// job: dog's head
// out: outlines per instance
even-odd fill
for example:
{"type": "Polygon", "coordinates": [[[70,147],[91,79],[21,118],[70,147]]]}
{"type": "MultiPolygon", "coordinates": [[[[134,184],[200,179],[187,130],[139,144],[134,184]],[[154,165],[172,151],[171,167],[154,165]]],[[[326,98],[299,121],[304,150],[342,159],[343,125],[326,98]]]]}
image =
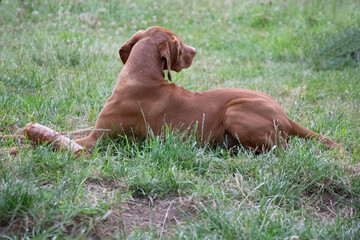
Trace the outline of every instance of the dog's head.
{"type": "Polygon", "coordinates": [[[181,39],[178,36],[166,29],[161,27],[151,27],[146,30],[141,30],[131,37],[126,43],[122,45],[119,51],[120,58],[125,65],[130,55],[132,49],[140,40],[147,39],[150,43],[156,45],[159,53],[158,56],[164,62],[163,69],[168,71],[168,78],[171,82],[171,75],[170,70],[173,70],[179,73],[182,69],[190,67],[196,52],[195,48],[185,45],[181,39]]]}

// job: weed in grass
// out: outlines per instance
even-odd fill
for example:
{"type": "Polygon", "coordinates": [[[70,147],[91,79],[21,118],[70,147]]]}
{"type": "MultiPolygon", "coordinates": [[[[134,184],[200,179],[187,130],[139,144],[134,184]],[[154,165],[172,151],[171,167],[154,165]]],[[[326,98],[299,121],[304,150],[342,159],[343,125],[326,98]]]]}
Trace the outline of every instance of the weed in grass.
{"type": "Polygon", "coordinates": [[[314,57],[314,62],[318,68],[330,69],[343,68],[347,66],[359,67],[360,63],[360,28],[356,29],[350,28],[332,36],[325,40],[324,46],[316,51],[314,51],[318,53],[314,57]]]}
{"type": "Polygon", "coordinates": [[[120,163],[116,164],[119,168],[115,166],[113,176],[130,176],[126,181],[129,186],[141,194],[149,195],[162,195],[166,193],[173,193],[180,189],[185,190],[193,184],[190,179],[198,175],[203,175],[206,171],[210,158],[206,158],[207,152],[206,148],[201,148],[197,142],[195,136],[187,131],[181,132],[172,131],[168,126],[162,136],[156,136],[150,133],[150,137],[139,143],[133,143],[129,144],[128,138],[123,138],[121,144],[126,144],[122,147],[116,146],[120,163]]]}
{"type": "Polygon", "coordinates": [[[23,219],[27,217],[32,217],[32,213],[34,209],[37,199],[38,201],[39,196],[33,191],[32,187],[23,182],[12,179],[7,180],[2,182],[0,198],[0,217],[2,226],[6,226],[9,222],[13,222],[14,220],[23,219]]]}
{"type": "Polygon", "coordinates": [[[254,239],[272,239],[282,237],[289,238],[297,235],[299,239],[318,238],[347,239],[355,239],[359,237],[359,222],[345,219],[339,217],[327,225],[320,224],[314,221],[310,218],[301,214],[302,212],[294,211],[290,214],[277,207],[272,206],[270,201],[256,206],[250,209],[236,210],[235,211],[231,208],[227,208],[219,207],[219,209],[213,209],[204,205],[201,207],[202,217],[188,226],[183,230],[177,232],[175,238],[188,239],[186,238],[207,239],[243,239],[247,238],[254,239]],[[339,222],[344,223],[339,225],[339,222]]]}

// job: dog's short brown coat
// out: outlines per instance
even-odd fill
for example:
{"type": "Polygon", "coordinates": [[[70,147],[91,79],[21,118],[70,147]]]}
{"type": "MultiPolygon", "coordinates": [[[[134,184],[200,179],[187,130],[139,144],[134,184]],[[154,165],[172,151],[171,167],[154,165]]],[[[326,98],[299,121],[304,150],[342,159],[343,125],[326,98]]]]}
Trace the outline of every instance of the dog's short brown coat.
{"type": "Polygon", "coordinates": [[[196,53],[195,48],[185,45],[178,36],[166,29],[159,27],[151,27],[144,31],[139,31],[119,49],[120,59],[125,64],[119,75],[117,83],[112,94],[106,102],[97,119],[95,129],[105,129],[109,131],[94,131],[87,137],[75,141],[89,149],[95,145],[97,140],[102,136],[107,135],[114,138],[117,134],[133,134],[140,137],[147,137],[148,125],[155,134],[160,134],[165,123],[181,131],[198,123],[197,134],[204,142],[208,140],[212,143],[221,143],[225,141],[230,148],[240,144],[245,147],[260,152],[271,149],[274,145],[279,143],[279,134],[281,138],[281,145],[285,144],[289,137],[294,136],[305,138],[316,138],[332,148],[337,148],[338,144],[330,139],[307,129],[289,119],[278,103],[268,94],[250,90],[235,88],[222,89],[200,92],[192,92],[167,81],[165,77],[164,70],[168,71],[168,79],[171,80],[171,70],[178,72],[190,66],[196,53]]]}

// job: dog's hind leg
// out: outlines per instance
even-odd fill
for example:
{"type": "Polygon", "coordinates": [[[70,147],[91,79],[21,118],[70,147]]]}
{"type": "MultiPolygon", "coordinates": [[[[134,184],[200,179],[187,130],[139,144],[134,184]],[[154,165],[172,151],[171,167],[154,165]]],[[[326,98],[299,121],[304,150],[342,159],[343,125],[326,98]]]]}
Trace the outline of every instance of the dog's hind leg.
{"type": "Polygon", "coordinates": [[[284,112],[281,111],[263,99],[240,99],[234,101],[227,109],[224,117],[225,131],[228,133],[242,145],[247,148],[255,151],[259,153],[264,152],[262,151],[272,149],[274,145],[279,145],[279,147],[285,147],[288,136],[286,131],[290,126],[288,119],[284,112]]]}

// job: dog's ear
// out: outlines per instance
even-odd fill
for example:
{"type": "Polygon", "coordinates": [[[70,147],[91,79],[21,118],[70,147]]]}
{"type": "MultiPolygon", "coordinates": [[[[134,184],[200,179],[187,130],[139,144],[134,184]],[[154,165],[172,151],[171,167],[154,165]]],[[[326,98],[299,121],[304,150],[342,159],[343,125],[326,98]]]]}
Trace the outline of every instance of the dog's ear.
{"type": "Polygon", "coordinates": [[[124,64],[125,64],[130,54],[132,48],[143,36],[144,31],[142,30],[140,30],[130,38],[127,42],[123,44],[119,50],[119,54],[121,59],[123,63],[124,64]]]}
{"type": "Polygon", "coordinates": [[[168,80],[172,81],[171,76],[171,63],[170,50],[168,41],[162,41],[158,46],[158,50],[160,54],[162,60],[164,60],[164,69],[167,69],[168,75],[168,80]]]}

